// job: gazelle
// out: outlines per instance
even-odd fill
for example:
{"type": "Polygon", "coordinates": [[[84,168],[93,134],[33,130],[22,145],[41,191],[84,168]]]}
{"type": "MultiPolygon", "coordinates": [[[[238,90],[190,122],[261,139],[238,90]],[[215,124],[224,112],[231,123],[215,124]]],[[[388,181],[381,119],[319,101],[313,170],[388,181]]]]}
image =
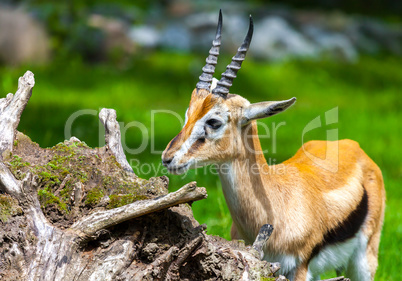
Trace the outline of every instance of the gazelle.
{"type": "Polygon", "coordinates": [[[233,239],[242,239],[249,243],[253,242],[261,226],[267,223],[272,224],[275,230],[264,248],[265,260],[281,262],[281,273],[295,281],[318,279],[320,273],[333,269],[346,271],[346,275],[354,281],[373,280],[377,265],[377,257],[385,205],[385,193],[381,171],[378,167],[364,152],[355,141],[343,140],[334,142],[324,141],[312,141],[305,143],[295,156],[279,165],[269,166],[264,158],[258,137],[256,120],[274,115],[283,111],[292,105],[296,99],[262,102],[253,104],[239,95],[229,94],[229,90],[247,52],[253,34],[253,22],[251,16],[249,29],[246,38],[219,81],[213,80],[213,76],[221,42],[222,17],[220,12],[216,35],[200,79],[192,93],[191,100],[186,115],[186,123],[178,135],[169,143],[162,156],[163,163],[171,173],[180,174],[190,169],[213,163],[217,164],[225,198],[233,220],[231,235],[233,239]],[[308,155],[327,159],[317,164],[308,155]]]}

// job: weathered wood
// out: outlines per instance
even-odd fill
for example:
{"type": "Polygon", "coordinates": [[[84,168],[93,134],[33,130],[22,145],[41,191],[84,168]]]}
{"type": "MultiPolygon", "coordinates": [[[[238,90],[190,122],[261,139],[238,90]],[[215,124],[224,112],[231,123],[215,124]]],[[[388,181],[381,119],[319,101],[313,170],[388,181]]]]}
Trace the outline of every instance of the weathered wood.
{"type": "Polygon", "coordinates": [[[99,118],[104,126],[105,130],[105,139],[107,147],[110,149],[115,156],[117,161],[125,170],[129,172],[134,173],[132,168],[129,164],[126,158],[121,142],[121,136],[120,127],[116,119],[116,111],[113,109],[109,109],[103,108],[99,114],[99,118]]]}
{"type": "Polygon", "coordinates": [[[1,190],[5,193],[7,193],[14,196],[18,198],[21,195],[22,191],[20,182],[17,180],[15,178],[6,166],[6,165],[1,162],[0,163],[0,190],[1,190]]]}
{"type": "Polygon", "coordinates": [[[183,203],[191,202],[207,198],[206,188],[196,187],[196,182],[192,182],[187,184],[175,192],[170,193],[164,196],[159,197],[155,199],[143,200],[114,209],[105,211],[97,212],[83,218],[75,223],[71,228],[84,242],[95,236],[98,231],[137,217],[141,216],[183,203]]]}
{"type": "Polygon", "coordinates": [[[14,96],[12,94],[8,94],[7,97],[0,100],[0,153],[6,150],[12,151],[14,138],[16,133],[16,129],[19,123],[21,115],[27,104],[30,97],[32,93],[32,89],[35,83],[33,72],[27,71],[23,76],[19,78],[18,84],[18,88],[14,96]]]}
{"type": "Polygon", "coordinates": [[[266,243],[271,235],[274,229],[272,225],[268,224],[266,224],[261,227],[257,236],[252,246],[253,249],[257,251],[259,256],[260,260],[262,260],[264,256],[264,252],[263,248],[266,243]]]}
{"type": "Polygon", "coordinates": [[[171,264],[168,269],[166,276],[166,281],[180,280],[179,270],[188,257],[200,244],[203,240],[203,236],[198,236],[198,237],[188,243],[183,247],[178,255],[177,259],[173,262],[171,264]]]}
{"type": "Polygon", "coordinates": [[[331,279],[319,280],[322,281],[350,281],[350,279],[348,278],[343,277],[345,276],[339,276],[341,277],[329,278],[331,279]]]}
{"type": "Polygon", "coordinates": [[[280,270],[281,266],[279,262],[271,262],[270,265],[270,269],[273,274],[274,274],[280,270]]]}

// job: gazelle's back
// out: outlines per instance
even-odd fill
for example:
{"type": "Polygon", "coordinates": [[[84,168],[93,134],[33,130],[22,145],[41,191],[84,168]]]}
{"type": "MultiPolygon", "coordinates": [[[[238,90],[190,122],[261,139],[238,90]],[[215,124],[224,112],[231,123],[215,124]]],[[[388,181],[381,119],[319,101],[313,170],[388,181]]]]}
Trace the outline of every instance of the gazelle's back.
{"type": "MultiPolygon", "coordinates": [[[[293,157],[283,163],[288,173],[276,176],[277,180],[284,186],[292,184],[292,198],[296,198],[295,193],[300,193],[300,197],[307,205],[302,207],[302,212],[307,212],[311,217],[308,221],[308,226],[299,228],[307,231],[303,234],[293,236],[302,238],[311,230],[309,242],[315,245],[312,252],[310,269],[314,272],[314,266],[323,268],[332,266],[337,263],[348,270],[347,275],[353,280],[370,280],[369,276],[364,277],[353,268],[365,266],[362,260],[367,259],[367,271],[374,275],[377,264],[378,247],[384,214],[385,202],[385,192],[381,170],[360,147],[357,142],[351,140],[329,141],[311,141],[304,144],[293,157]],[[331,253],[329,249],[342,248],[342,246],[353,251],[343,258],[350,259],[349,263],[331,259],[331,253]],[[324,235],[317,235],[320,231],[324,235]]],[[[297,206],[291,206],[296,202],[286,201],[287,218],[299,218],[303,215],[296,214],[301,211],[297,206]]],[[[304,225],[299,221],[285,222],[289,225],[304,225]]],[[[301,252],[309,253],[309,250],[298,247],[301,252]]],[[[293,245],[295,241],[289,241],[283,244],[293,245]]]]}

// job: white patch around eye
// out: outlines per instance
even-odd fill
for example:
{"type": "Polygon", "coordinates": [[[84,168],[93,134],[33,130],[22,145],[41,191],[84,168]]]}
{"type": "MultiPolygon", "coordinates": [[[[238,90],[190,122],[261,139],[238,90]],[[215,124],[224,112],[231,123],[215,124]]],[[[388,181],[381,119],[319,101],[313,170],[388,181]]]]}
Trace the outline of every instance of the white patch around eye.
{"type": "Polygon", "coordinates": [[[217,129],[207,128],[206,129],[208,133],[208,134],[207,138],[212,139],[218,139],[222,138],[226,130],[225,131],[226,125],[226,121],[216,115],[213,115],[211,116],[205,120],[204,125],[204,127],[208,127],[208,125],[206,125],[206,122],[210,119],[216,119],[220,121],[221,121],[222,125],[218,128],[217,129]]]}
{"type": "MultiPolygon", "coordinates": [[[[223,117],[221,113],[218,117],[215,112],[227,112],[226,108],[219,107],[218,111],[215,106],[204,116],[196,122],[190,135],[187,140],[183,143],[179,150],[175,153],[174,160],[174,165],[181,161],[181,160],[187,153],[194,143],[199,139],[206,136],[205,131],[205,124],[208,119],[212,118],[216,118],[220,120],[225,124],[227,119],[227,114],[225,113],[223,117]]],[[[224,125],[214,133],[209,135],[212,138],[218,139],[223,136],[225,131],[224,129],[224,125]]]]}

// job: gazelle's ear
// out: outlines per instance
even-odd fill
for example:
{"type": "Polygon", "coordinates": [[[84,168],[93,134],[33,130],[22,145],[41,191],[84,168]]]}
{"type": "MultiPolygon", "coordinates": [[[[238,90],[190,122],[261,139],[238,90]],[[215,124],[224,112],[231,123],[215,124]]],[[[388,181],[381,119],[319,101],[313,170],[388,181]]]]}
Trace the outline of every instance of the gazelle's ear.
{"type": "Polygon", "coordinates": [[[281,101],[270,101],[257,103],[249,105],[248,107],[244,109],[243,115],[242,124],[246,124],[252,120],[254,120],[272,116],[285,110],[289,107],[296,101],[296,97],[290,98],[292,99],[281,101]]]}

